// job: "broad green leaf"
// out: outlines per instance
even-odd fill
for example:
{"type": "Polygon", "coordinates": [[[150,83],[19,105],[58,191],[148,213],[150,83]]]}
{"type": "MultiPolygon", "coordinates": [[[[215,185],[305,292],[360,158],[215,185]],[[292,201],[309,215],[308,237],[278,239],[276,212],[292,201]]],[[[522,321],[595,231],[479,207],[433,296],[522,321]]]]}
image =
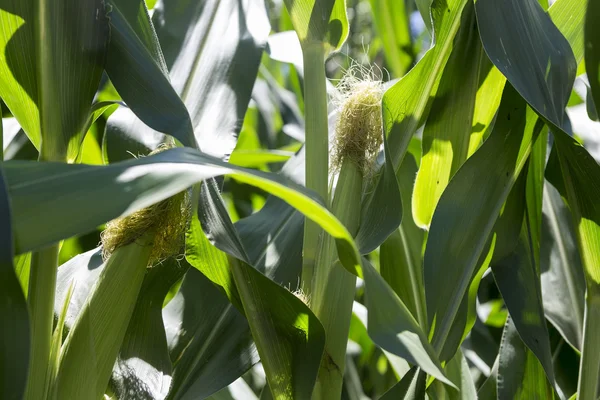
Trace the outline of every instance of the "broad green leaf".
{"type": "Polygon", "coordinates": [[[116,392],[122,397],[164,399],[167,395],[171,386],[172,364],[168,349],[166,336],[162,316],[162,305],[166,295],[173,284],[183,276],[189,265],[182,265],[173,257],[151,268],[145,276],[121,347],[113,373],[112,380],[116,392]]]}
{"type": "Polygon", "coordinates": [[[363,264],[365,276],[365,300],[368,311],[368,332],[373,341],[382,348],[405,359],[410,363],[419,365],[424,371],[450,386],[454,386],[452,382],[446,377],[432,347],[415,319],[399,297],[394,292],[367,260],[363,259],[363,264]]]}
{"type": "MultiPolygon", "coordinates": [[[[108,3],[113,7],[110,18],[111,38],[108,51],[106,70],[117,91],[133,112],[149,127],[159,132],[170,134],[187,146],[197,147],[192,124],[187,109],[170,83],[166,65],[154,28],[143,0],[126,1],[122,0],[112,0],[108,3]]],[[[132,116],[129,122],[135,128],[148,130],[132,116]]]]}
{"type": "Polygon", "coordinates": [[[349,29],[347,17],[345,0],[284,0],[285,4],[290,16],[294,28],[303,47],[319,43],[326,44],[329,50],[338,50],[347,38],[349,29]]]}
{"type": "Polygon", "coordinates": [[[576,349],[581,350],[583,330],[585,287],[582,262],[576,245],[576,231],[573,226],[572,216],[555,188],[547,182],[544,188],[541,254],[541,278],[545,315],[562,335],[568,343],[576,349]]]}
{"type": "Polygon", "coordinates": [[[395,385],[380,398],[382,400],[416,400],[425,398],[425,391],[426,375],[419,370],[419,368],[415,366],[408,371],[396,385],[395,385]]]}
{"type": "Polygon", "coordinates": [[[442,349],[457,314],[460,303],[470,284],[477,265],[502,207],[525,164],[535,140],[541,129],[533,111],[526,106],[512,86],[508,85],[505,89],[494,128],[489,138],[475,154],[467,160],[450,182],[441,197],[433,217],[424,257],[425,285],[429,323],[433,330],[433,342],[437,352],[442,349]]]}
{"type": "Polygon", "coordinates": [[[345,268],[358,276],[362,275],[357,246],[346,229],[320,202],[310,191],[280,176],[237,167],[192,149],[173,149],[148,157],[104,166],[66,165],[58,163],[41,163],[18,161],[4,163],[9,190],[14,206],[13,215],[16,249],[21,253],[92,229],[106,221],[135,211],[171,196],[200,181],[219,175],[228,174],[242,182],[257,186],[279,197],[317,223],[336,239],[339,256],[345,268]],[[35,207],[40,214],[34,216],[28,211],[35,207]],[[62,192],[65,196],[56,196],[62,192]]]}
{"type": "Polygon", "coordinates": [[[499,359],[497,383],[497,394],[499,400],[554,399],[554,392],[546,377],[543,367],[535,356],[525,345],[521,340],[513,323],[509,317],[505,327],[499,354],[499,359]]]}
{"type": "MultiPolygon", "coordinates": [[[[406,207],[403,211],[403,215],[401,224],[397,231],[391,234],[381,246],[379,263],[381,275],[407,307],[423,329],[427,326],[427,313],[425,307],[425,294],[423,288],[423,280],[422,253],[424,238],[424,232],[415,225],[410,208],[406,207]]],[[[414,182],[414,178],[417,172],[417,166],[414,158],[410,153],[404,159],[397,173],[403,204],[410,204],[414,182]]]]}
{"type": "Polygon", "coordinates": [[[468,2],[464,0],[433,0],[432,11],[435,34],[435,42],[433,46],[413,68],[399,81],[386,91],[383,98],[383,117],[385,133],[388,139],[391,158],[395,168],[399,167],[411,138],[414,133],[427,116],[427,107],[430,96],[434,94],[445,66],[453,47],[454,38],[459,29],[463,8],[468,2]]]}
{"type": "Polygon", "coordinates": [[[536,269],[531,252],[532,245],[530,241],[531,235],[521,214],[521,218],[517,218],[514,222],[517,226],[522,225],[519,242],[513,253],[494,263],[492,269],[496,281],[511,317],[511,322],[517,330],[521,339],[545,371],[549,380],[553,385],[555,379],[552,364],[552,356],[543,307],[539,272],[536,269]]]}
{"type": "Polygon", "coordinates": [[[163,310],[163,315],[169,348],[174,367],[169,399],[190,399],[205,398],[225,387],[240,376],[259,360],[245,317],[236,310],[216,286],[196,269],[192,267],[185,275],[180,290],[163,310]]]}
{"type": "Polygon", "coordinates": [[[454,390],[448,387],[447,391],[449,400],[460,400],[464,399],[477,400],[477,391],[467,361],[462,352],[459,349],[456,354],[448,363],[445,368],[447,375],[452,381],[457,383],[458,390],[454,390]]]}
{"type": "Polygon", "coordinates": [[[13,268],[13,245],[11,229],[11,218],[9,198],[2,170],[0,167],[0,288],[0,315],[4,322],[0,330],[0,397],[12,400],[22,399],[25,391],[29,361],[30,345],[29,341],[30,331],[28,308],[19,283],[13,268]]]}
{"type": "Polygon", "coordinates": [[[415,56],[412,45],[410,26],[410,17],[405,1],[385,0],[381,1],[377,0],[371,0],[370,2],[373,15],[373,21],[379,37],[383,43],[384,52],[386,63],[394,77],[402,77],[410,66],[415,56]]]}
{"type": "Polygon", "coordinates": [[[372,179],[367,185],[372,185],[362,197],[361,206],[361,215],[359,228],[355,239],[361,254],[367,254],[373,251],[383,243],[391,233],[397,230],[402,218],[402,201],[392,159],[390,154],[388,140],[384,138],[383,142],[385,159],[383,165],[380,169],[376,178],[372,179]]]}
{"type": "Polygon", "coordinates": [[[247,259],[246,252],[229,219],[215,187],[210,182],[203,184],[201,199],[202,208],[200,218],[203,225],[212,228],[207,234],[209,238],[229,253],[229,255],[214,247],[201,230],[200,223],[194,218],[187,239],[186,258],[218,286],[222,289],[234,306],[246,315],[264,367],[272,394],[274,399],[307,398],[311,396],[325,343],[325,333],[319,322],[306,305],[292,293],[270,280],[242,260],[247,259]]]}
{"type": "Polygon", "coordinates": [[[472,4],[469,3],[463,11],[461,18],[461,27],[456,35],[451,54],[441,76],[439,86],[435,95],[423,133],[423,154],[419,171],[416,178],[412,201],[413,216],[417,225],[424,229],[428,229],[437,203],[449,180],[469,156],[470,141],[476,97],[479,85],[480,64],[483,63],[481,42],[477,34],[475,17],[472,4]]]}
{"type": "Polygon", "coordinates": [[[40,118],[38,106],[38,80],[36,58],[34,11],[34,3],[30,1],[10,0],[3,0],[0,4],[0,22],[2,26],[0,37],[0,97],[18,121],[33,144],[39,151],[41,140],[40,118]],[[21,65],[28,68],[17,67],[21,65]]]}
{"type": "MultiPolygon", "coordinates": [[[[116,135],[128,137],[160,137],[159,132],[171,134],[187,146],[195,146],[193,138],[185,138],[194,130],[196,142],[204,152],[219,157],[228,157],[233,150],[250,98],[260,59],[269,31],[269,25],[263,3],[257,0],[239,2],[235,0],[198,2],[187,0],[158,2],[153,15],[154,28],[149,20],[145,21],[146,31],[152,30],[153,39],[144,41],[144,36],[134,42],[135,34],[128,32],[124,36],[123,45],[141,46],[139,60],[145,60],[141,66],[123,69],[121,64],[116,65],[110,79],[116,74],[124,81],[121,86],[114,84],[122,95],[123,86],[135,83],[128,74],[140,74],[145,81],[141,91],[132,86],[130,98],[123,97],[135,115],[126,109],[117,117],[109,119],[106,131],[110,133],[109,142],[116,135]],[[151,90],[152,96],[139,94],[151,90]],[[229,23],[234,19],[238,21],[233,26],[229,23]],[[165,108],[165,95],[169,100],[165,108]],[[146,127],[138,118],[152,128],[146,127]]],[[[138,14],[127,14],[127,22],[139,14],[138,20],[148,18],[145,10],[139,8],[138,14]]]]}
{"type": "Polygon", "coordinates": [[[51,3],[43,2],[37,7],[30,1],[3,0],[0,4],[0,22],[3,26],[0,42],[2,47],[0,65],[2,78],[0,96],[17,119],[36,147],[41,150],[41,157],[45,159],[62,160],[72,160],[77,157],[85,134],[85,125],[89,115],[92,101],[99,84],[106,56],[106,48],[109,36],[107,13],[103,2],[99,0],[63,0],[51,3]],[[45,45],[36,46],[41,39],[45,45]]]}

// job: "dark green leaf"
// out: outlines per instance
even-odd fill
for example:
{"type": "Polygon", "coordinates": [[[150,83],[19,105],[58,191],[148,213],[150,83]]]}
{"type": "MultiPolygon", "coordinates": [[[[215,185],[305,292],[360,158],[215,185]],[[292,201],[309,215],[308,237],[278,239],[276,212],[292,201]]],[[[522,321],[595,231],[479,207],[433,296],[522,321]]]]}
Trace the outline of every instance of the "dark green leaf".
{"type": "Polygon", "coordinates": [[[0,314],[4,322],[0,330],[0,395],[3,399],[14,400],[21,399],[24,395],[26,384],[29,360],[30,332],[29,316],[26,301],[13,268],[13,245],[11,227],[11,217],[8,193],[1,166],[0,169],[0,301],[0,314]]]}

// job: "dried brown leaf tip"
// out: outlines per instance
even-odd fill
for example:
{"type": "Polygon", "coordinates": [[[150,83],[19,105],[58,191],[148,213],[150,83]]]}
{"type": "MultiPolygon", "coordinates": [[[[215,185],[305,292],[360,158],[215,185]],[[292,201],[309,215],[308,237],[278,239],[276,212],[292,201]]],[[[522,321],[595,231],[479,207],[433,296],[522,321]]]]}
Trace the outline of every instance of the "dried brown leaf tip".
{"type": "MultiPolygon", "coordinates": [[[[138,243],[142,245],[152,245],[149,261],[149,267],[170,257],[181,253],[185,242],[185,235],[191,215],[190,198],[189,191],[184,191],[144,209],[138,211],[128,216],[110,221],[101,235],[103,250],[103,256],[106,260],[119,247],[130,244],[144,237],[153,237],[151,243],[138,243]]],[[[174,145],[162,145],[150,154],[154,154],[174,147],[174,145]]]]}
{"type": "Polygon", "coordinates": [[[375,70],[354,64],[347,71],[337,85],[337,94],[333,99],[338,111],[338,120],[336,125],[332,159],[332,166],[334,171],[339,171],[344,160],[348,159],[355,163],[366,175],[370,173],[383,140],[382,113],[382,99],[384,91],[382,81],[377,79],[375,70]]]}

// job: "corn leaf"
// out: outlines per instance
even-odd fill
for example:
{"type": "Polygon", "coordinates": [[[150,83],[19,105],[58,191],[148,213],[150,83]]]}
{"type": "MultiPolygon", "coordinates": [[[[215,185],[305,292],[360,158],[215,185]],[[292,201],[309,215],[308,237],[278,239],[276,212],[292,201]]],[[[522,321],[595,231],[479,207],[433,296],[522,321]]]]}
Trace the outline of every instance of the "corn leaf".
{"type": "Polygon", "coordinates": [[[55,391],[57,398],[71,398],[92,399],[100,397],[105,393],[119,350],[127,329],[146,270],[151,247],[139,245],[135,242],[117,249],[108,260],[69,333],[62,350],[55,391]]]}
{"type": "Polygon", "coordinates": [[[499,400],[528,399],[554,399],[554,392],[545,375],[544,370],[540,363],[533,353],[529,350],[521,340],[517,330],[509,317],[504,330],[499,355],[498,373],[497,382],[497,395],[499,400]]]}
{"type": "MultiPolygon", "coordinates": [[[[424,238],[424,232],[415,225],[410,208],[404,208],[402,222],[397,231],[391,234],[381,246],[379,263],[381,275],[407,307],[423,329],[427,324],[427,316],[425,306],[425,294],[423,288],[423,276],[422,253],[424,238]]],[[[414,178],[417,172],[416,159],[409,153],[404,159],[397,173],[403,204],[410,204],[414,182],[414,178]]]]}
{"type": "Polygon", "coordinates": [[[399,167],[411,138],[414,133],[427,116],[427,108],[430,96],[435,93],[440,78],[453,47],[454,38],[459,29],[462,12],[467,0],[433,0],[432,11],[435,34],[435,44],[411,70],[401,79],[385,92],[383,99],[383,117],[385,133],[388,139],[390,155],[395,168],[399,167]]]}
{"type": "Polygon", "coordinates": [[[412,45],[408,8],[404,1],[385,0],[381,1],[375,0],[370,1],[373,17],[373,21],[377,32],[383,44],[384,52],[386,63],[394,77],[402,77],[411,65],[415,56],[412,45]]]}
{"type": "Polygon", "coordinates": [[[585,15],[585,66],[591,90],[592,96],[590,96],[594,101],[596,116],[600,108],[600,39],[599,30],[596,24],[600,15],[600,7],[596,1],[589,1],[585,15]]]}
{"type": "Polygon", "coordinates": [[[228,385],[240,376],[259,360],[246,318],[235,308],[215,285],[194,267],[187,271],[179,291],[163,310],[163,317],[170,352],[174,365],[169,399],[189,399],[206,398],[228,385]]]}
{"type": "Polygon", "coordinates": [[[42,156],[47,159],[76,159],[85,134],[85,125],[88,118],[93,97],[97,89],[104,66],[109,32],[104,3],[99,0],[66,0],[50,3],[42,2],[37,10],[31,1],[4,0],[0,5],[0,22],[3,26],[0,42],[3,48],[0,63],[2,81],[0,95],[38,149],[43,138],[42,156]],[[43,37],[44,45],[35,46],[43,37]],[[73,48],[81,49],[74,53],[73,48]]]}
{"type": "Polygon", "coordinates": [[[28,310],[20,285],[13,268],[13,243],[11,229],[11,219],[9,199],[1,167],[0,169],[0,287],[0,315],[9,323],[3,323],[0,332],[0,397],[12,400],[21,399],[25,391],[28,369],[30,346],[29,340],[30,334],[30,328],[28,310]]]}
{"type": "Polygon", "coordinates": [[[173,195],[198,182],[218,175],[229,174],[238,180],[258,187],[281,198],[320,225],[336,239],[339,256],[345,268],[358,276],[362,275],[357,247],[347,230],[320,202],[314,194],[287,179],[277,175],[237,167],[192,149],[173,149],[148,157],[104,166],[64,165],[57,163],[38,163],[22,161],[13,161],[4,163],[9,188],[15,208],[13,212],[15,224],[13,229],[17,251],[22,252],[80,233],[87,232],[102,223],[121,215],[126,215],[173,195]],[[41,213],[34,217],[29,211],[33,202],[41,213]],[[56,196],[56,193],[69,193],[68,196],[56,196]],[[41,225],[48,229],[40,230],[41,225]],[[94,207],[95,203],[103,207],[94,207]]]}
{"type": "Polygon", "coordinates": [[[167,395],[171,386],[172,364],[169,353],[162,315],[162,307],[165,297],[172,285],[184,275],[190,265],[182,265],[173,257],[151,268],[145,276],[121,347],[113,373],[112,382],[115,387],[115,392],[122,397],[131,397],[147,399],[164,399],[167,395]]]}
{"type": "Polygon", "coordinates": [[[425,285],[429,323],[433,330],[433,342],[438,352],[442,349],[456,317],[460,303],[470,284],[480,258],[484,253],[487,241],[502,207],[525,164],[535,140],[541,129],[533,111],[527,108],[512,86],[506,86],[494,128],[489,138],[475,154],[467,160],[450,182],[441,197],[433,217],[424,257],[425,285]]]}
{"type": "MultiPolygon", "coordinates": [[[[107,59],[106,70],[117,91],[133,112],[149,127],[159,132],[170,134],[187,146],[197,147],[192,125],[187,109],[170,83],[166,64],[145,4],[143,0],[126,1],[122,0],[113,0],[108,3],[112,6],[110,21],[111,37],[107,59]]],[[[132,129],[151,131],[132,116],[128,121],[132,129]]]]}
{"type": "Polygon", "coordinates": [[[546,182],[544,189],[543,208],[543,221],[541,249],[541,279],[545,314],[548,319],[562,335],[565,340],[576,349],[581,350],[583,331],[584,301],[585,295],[585,282],[582,263],[576,244],[576,232],[573,226],[572,216],[555,188],[546,182]]]}
{"type": "Polygon", "coordinates": [[[434,351],[416,320],[405,305],[367,260],[363,258],[365,278],[365,301],[368,311],[368,332],[374,343],[393,354],[401,357],[413,364],[419,365],[424,371],[450,386],[455,386],[445,375],[434,351]],[[385,307],[377,306],[385,303],[385,307]]]}
{"type": "Polygon", "coordinates": [[[186,256],[192,265],[196,267],[224,291],[234,306],[245,313],[264,367],[272,394],[274,399],[301,398],[311,397],[325,342],[325,334],[323,328],[307,306],[287,290],[267,278],[258,271],[243,261],[248,258],[234,227],[229,220],[214,184],[207,182],[202,187],[202,213],[201,217],[203,227],[210,227],[209,238],[230,254],[229,256],[212,246],[204,235],[197,220],[193,221],[187,240],[186,256]],[[276,302],[268,300],[274,298],[280,299],[276,302]]]}
{"type": "Polygon", "coordinates": [[[380,399],[383,400],[394,400],[398,399],[407,400],[416,400],[425,398],[425,391],[426,375],[421,372],[418,367],[415,366],[410,369],[402,378],[401,380],[383,395],[380,399]]]}
{"type": "MultiPolygon", "coordinates": [[[[475,103],[479,85],[480,66],[483,61],[481,43],[477,34],[473,7],[470,2],[463,10],[460,27],[454,42],[452,52],[442,73],[439,84],[423,133],[423,154],[419,171],[417,175],[412,201],[413,216],[417,225],[424,229],[428,229],[437,203],[449,180],[468,157],[469,149],[477,145],[470,145],[470,135],[472,128],[475,103]],[[454,89],[460,86],[460,90],[454,89]]],[[[484,126],[488,126],[494,115],[489,115],[490,120],[482,121],[484,126]]],[[[501,88],[495,88],[500,92],[501,88]]]]}
{"type": "MultiPolygon", "coordinates": [[[[204,152],[219,157],[227,157],[233,151],[253,87],[262,51],[266,44],[269,27],[263,2],[255,0],[240,2],[236,0],[199,2],[187,0],[158,2],[152,19],[155,25],[148,21],[149,26],[156,29],[155,48],[164,50],[164,59],[161,52],[153,57],[155,64],[162,60],[163,79],[143,70],[138,71],[148,80],[144,85],[145,90],[159,90],[151,85],[160,78],[164,80],[165,89],[155,95],[160,98],[140,94],[139,90],[132,88],[135,99],[124,99],[136,115],[124,109],[118,118],[110,118],[107,128],[111,140],[114,135],[137,137],[160,137],[157,131],[175,136],[186,145],[195,146],[192,142],[182,140],[182,135],[176,127],[180,126],[182,131],[190,128],[185,120],[191,118],[191,127],[195,133],[196,142],[204,152]],[[182,98],[173,98],[172,103],[178,106],[176,110],[166,109],[163,105],[162,91],[167,91],[182,98]],[[160,125],[152,125],[148,118],[160,118],[160,125]],[[137,102],[142,102],[143,110],[136,109],[137,102]],[[231,18],[236,18],[237,23],[230,25],[231,18]],[[155,130],[148,129],[138,118],[155,130]],[[161,104],[157,112],[155,104],[161,104]],[[172,121],[176,116],[180,122],[172,121]]],[[[114,73],[124,74],[122,66],[117,64],[114,73]]],[[[125,81],[130,82],[131,78],[124,76],[125,81]]],[[[121,95],[123,90],[115,84],[121,95]]],[[[152,65],[146,62],[142,66],[152,65]]]]}

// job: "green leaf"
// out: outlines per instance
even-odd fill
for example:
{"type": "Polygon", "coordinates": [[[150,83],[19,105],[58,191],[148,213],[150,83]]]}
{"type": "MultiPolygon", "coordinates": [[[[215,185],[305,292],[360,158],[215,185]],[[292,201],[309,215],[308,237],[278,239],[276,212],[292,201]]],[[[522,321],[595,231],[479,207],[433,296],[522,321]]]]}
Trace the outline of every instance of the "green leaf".
{"type": "Polygon", "coordinates": [[[385,133],[388,139],[391,158],[394,166],[398,169],[411,138],[419,126],[426,118],[429,98],[436,89],[443,70],[452,50],[454,38],[459,29],[462,12],[467,0],[434,0],[432,10],[435,34],[435,44],[411,70],[399,81],[386,91],[383,98],[383,117],[385,133]]]}
{"type": "Polygon", "coordinates": [[[470,284],[479,260],[483,253],[490,234],[503,205],[526,162],[534,142],[541,129],[533,111],[527,108],[512,86],[506,86],[494,128],[489,138],[453,177],[440,199],[433,217],[424,257],[425,279],[425,288],[430,325],[433,329],[433,344],[439,352],[443,347],[457,314],[460,303],[470,284]]]}
{"type": "Polygon", "coordinates": [[[595,106],[596,115],[599,115],[600,105],[600,30],[597,26],[598,17],[600,17],[600,6],[597,1],[589,0],[585,16],[585,66],[595,106]]]}
{"type": "Polygon", "coordinates": [[[120,347],[126,332],[147,267],[151,248],[147,242],[149,238],[143,237],[130,244],[118,248],[108,259],[66,339],[61,356],[56,385],[57,398],[70,398],[93,399],[100,397],[105,393],[120,347]]]}
{"type": "Polygon", "coordinates": [[[576,231],[574,227],[571,214],[555,188],[548,183],[544,186],[541,256],[541,279],[543,295],[544,308],[546,316],[570,345],[581,351],[582,342],[585,290],[586,289],[582,263],[577,247],[576,238],[576,231]]]}
{"type": "Polygon", "coordinates": [[[448,363],[445,369],[448,376],[454,382],[458,382],[458,390],[448,389],[447,391],[449,400],[457,400],[466,399],[477,400],[477,391],[467,361],[463,355],[462,351],[459,349],[453,358],[448,363]]]}
{"type": "Polygon", "coordinates": [[[172,365],[168,349],[162,314],[162,305],[166,295],[173,284],[183,276],[189,265],[182,265],[173,257],[151,268],[145,276],[121,347],[113,373],[112,382],[121,397],[164,399],[168,393],[171,385],[172,365]]]}
{"type": "Polygon", "coordinates": [[[509,317],[503,333],[502,342],[499,355],[499,360],[497,384],[498,396],[498,400],[529,399],[554,399],[554,392],[546,377],[543,367],[535,356],[525,345],[521,340],[514,325],[509,317]]]}
{"type": "Polygon", "coordinates": [[[209,183],[204,183],[202,189],[202,213],[201,217],[203,226],[210,227],[209,237],[229,253],[229,255],[212,246],[204,235],[197,220],[193,221],[187,240],[186,256],[192,265],[196,267],[224,291],[234,306],[245,313],[266,373],[270,389],[275,399],[298,398],[307,398],[311,396],[325,343],[325,333],[319,321],[305,304],[292,293],[267,278],[262,274],[242,260],[247,259],[246,252],[229,219],[215,187],[209,183]],[[277,303],[271,300],[278,299],[277,303]]]}
{"type": "MultiPolygon", "coordinates": [[[[425,297],[423,281],[422,251],[424,240],[424,232],[416,226],[412,217],[411,209],[407,206],[403,211],[402,223],[397,231],[391,234],[381,246],[380,251],[380,272],[382,276],[418,321],[421,327],[425,328],[427,324],[427,316],[425,306],[425,297]]],[[[404,160],[397,173],[403,204],[410,204],[415,176],[417,172],[416,161],[410,153],[404,160]]]]}
{"type": "Polygon", "coordinates": [[[445,375],[434,351],[418,323],[405,305],[367,260],[363,258],[365,278],[365,300],[368,311],[368,332],[373,341],[382,348],[405,359],[410,363],[419,365],[424,371],[450,386],[455,386],[445,375]]]}
{"type": "MultiPolygon", "coordinates": [[[[110,17],[111,38],[108,51],[106,70],[117,91],[133,112],[149,127],[157,131],[170,134],[187,146],[197,147],[192,124],[187,109],[170,83],[166,65],[154,28],[143,0],[126,1],[122,0],[109,0],[112,10],[110,17]]],[[[129,122],[131,130],[143,129],[151,131],[138,121],[133,117],[129,122]]]]}
{"type": "Polygon", "coordinates": [[[64,0],[50,3],[41,2],[38,10],[31,1],[3,0],[0,4],[0,22],[3,26],[0,42],[2,56],[0,60],[1,81],[0,95],[36,147],[41,150],[41,155],[44,159],[75,160],[86,132],[84,128],[90,112],[91,103],[99,84],[105,61],[108,38],[108,25],[104,3],[99,0],[64,0]]]}
{"type": "Polygon", "coordinates": [[[557,126],[561,128],[566,104],[569,97],[577,68],[570,45],[538,3],[534,0],[511,0],[501,3],[491,0],[477,0],[475,6],[482,42],[485,50],[498,69],[505,75],[512,85],[530,105],[534,109],[557,126]],[[515,23],[517,16],[520,23],[515,23]]]}
{"type": "Polygon", "coordinates": [[[137,210],[169,197],[200,181],[219,175],[228,174],[242,182],[257,186],[279,197],[317,223],[336,239],[339,256],[346,269],[358,276],[362,275],[357,246],[346,229],[320,202],[311,192],[280,176],[237,167],[192,149],[172,149],[149,157],[103,166],[74,165],[13,161],[4,163],[10,193],[14,206],[13,217],[17,251],[24,252],[81,233],[86,232],[107,221],[121,215],[128,215],[137,210]],[[30,214],[31,207],[36,207],[41,214],[34,216],[30,214]],[[56,193],[64,193],[59,197],[56,193]]]}
{"type": "MultiPolygon", "coordinates": [[[[109,73],[114,83],[116,73],[122,82],[117,88],[135,115],[125,109],[118,117],[108,119],[107,131],[112,137],[116,134],[127,137],[160,137],[157,131],[175,136],[185,145],[194,146],[196,142],[204,152],[221,158],[226,157],[233,151],[248,104],[269,30],[269,26],[263,2],[255,0],[242,3],[235,0],[204,3],[187,0],[158,2],[153,16],[154,28],[149,20],[145,21],[146,31],[151,30],[155,38],[135,41],[135,33],[125,32],[122,46],[128,51],[131,46],[140,46],[139,65],[134,64],[128,69],[124,69],[120,58],[116,56],[116,63],[109,73]],[[130,74],[145,80],[141,89],[152,92],[152,96],[146,95],[135,86],[130,88],[130,97],[126,98],[122,91],[135,83],[130,74]],[[235,29],[230,29],[231,19],[236,19],[235,29]],[[195,141],[190,137],[192,128],[195,134],[195,141]],[[153,129],[146,127],[136,116],[153,129]],[[165,106],[165,95],[169,102],[165,106]]],[[[145,10],[139,9],[139,19],[148,18],[145,10]]],[[[127,21],[131,22],[136,16],[135,12],[127,14],[127,21]]]]}
{"type": "Polygon", "coordinates": [[[187,271],[179,291],[163,310],[163,316],[171,358],[174,362],[174,367],[169,399],[196,398],[205,398],[225,387],[244,373],[253,365],[259,361],[246,318],[236,310],[216,286],[196,269],[192,268],[187,271]]]}
{"type": "Polygon", "coordinates": [[[415,366],[408,371],[396,385],[395,385],[382,396],[379,400],[416,400],[425,398],[425,391],[426,375],[420,371],[418,367],[415,366]]]}
{"type": "MultiPolygon", "coordinates": [[[[469,149],[478,145],[470,145],[470,135],[472,128],[474,111],[479,84],[479,76],[483,52],[477,31],[473,6],[469,3],[463,11],[461,18],[461,27],[456,35],[451,54],[441,76],[439,86],[432,102],[431,109],[423,133],[423,154],[419,171],[416,178],[412,201],[413,216],[417,225],[424,229],[428,229],[438,200],[450,179],[469,156],[469,149]],[[459,86],[461,90],[454,90],[459,86]]],[[[489,115],[489,121],[482,121],[484,126],[488,126],[494,115],[489,115]]]]}
{"type": "Polygon", "coordinates": [[[312,44],[322,43],[327,45],[329,51],[338,51],[346,39],[349,31],[345,0],[284,0],[285,4],[290,16],[294,28],[303,47],[312,44]]]}
{"type": "Polygon", "coordinates": [[[29,340],[30,330],[28,308],[19,283],[13,268],[13,245],[11,227],[11,218],[9,198],[2,170],[0,167],[0,302],[0,314],[4,322],[0,330],[0,397],[12,400],[22,399],[25,392],[29,360],[30,346],[29,340]]]}
{"type": "Polygon", "coordinates": [[[507,308],[511,317],[511,322],[517,330],[521,339],[541,365],[547,375],[550,382],[554,384],[554,376],[549,337],[544,314],[539,273],[536,269],[531,252],[530,234],[521,214],[521,218],[517,218],[514,223],[522,226],[518,245],[513,253],[491,265],[494,276],[507,308]]]}
{"type": "Polygon", "coordinates": [[[381,1],[375,0],[370,1],[373,17],[373,21],[379,37],[383,43],[384,52],[386,63],[394,77],[402,77],[411,65],[415,56],[412,45],[410,26],[410,16],[404,1],[385,0],[381,1]]]}

